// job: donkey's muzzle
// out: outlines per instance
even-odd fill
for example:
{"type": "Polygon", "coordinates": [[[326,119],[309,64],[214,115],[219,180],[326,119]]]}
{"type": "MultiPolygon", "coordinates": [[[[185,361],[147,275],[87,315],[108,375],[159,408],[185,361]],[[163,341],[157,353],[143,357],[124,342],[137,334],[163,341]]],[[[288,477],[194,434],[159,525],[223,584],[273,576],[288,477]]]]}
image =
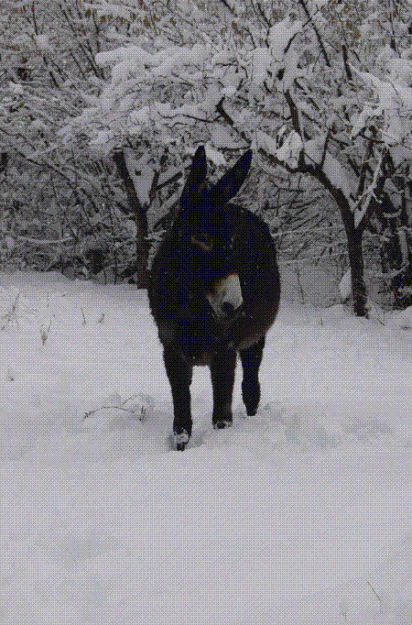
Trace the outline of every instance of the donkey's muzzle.
{"type": "Polygon", "coordinates": [[[241,287],[238,274],[231,274],[214,283],[211,291],[206,293],[206,297],[217,319],[222,322],[231,322],[237,317],[243,302],[241,287]]]}

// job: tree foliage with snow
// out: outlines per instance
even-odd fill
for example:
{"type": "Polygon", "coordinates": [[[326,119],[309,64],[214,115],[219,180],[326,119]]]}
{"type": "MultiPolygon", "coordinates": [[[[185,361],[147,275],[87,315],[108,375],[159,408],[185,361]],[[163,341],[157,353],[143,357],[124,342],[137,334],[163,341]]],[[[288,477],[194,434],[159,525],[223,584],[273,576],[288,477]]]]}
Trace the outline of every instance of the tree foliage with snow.
{"type": "MultiPolygon", "coordinates": [[[[272,187],[273,198],[277,192],[274,181],[285,175],[308,177],[331,198],[330,205],[336,207],[346,234],[355,310],[359,316],[368,312],[362,244],[365,232],[372,236],[381,255],[382,272],[393,294],[395,304],[404,306],[412,301],[411,186],[409,180],[412,149],[412,102],[411,4],[406,0],[366,0],[355,3],[344,0],[255,1],[209,0],[182,0],[156,1],[126,0],[50,3],[17,2],[32,30],[25,42],[41,59],[42,75],[38,89],[30,86],[37,98],[47,86],[49,96],[33,116],[33,99],[27,97],[29,87],[16,74],[2,89],[10,89],[8,110],[14,131],[13,148],[19,136],[27,143],[27,128],[15,130],[25,110],[39,126],[44,111],[54,112],[55,125],[44,122],[51,136],[40,155],[38,143],[31,153],[26,144],[23,158],[34,158],[71,176],[83,196],[99,198],[106,192],[106,206],[116,204],[111,191],[116,171],[127,192],[129,208],[133,208],[142,285],[148,252],[147,237],[154,219],[149,212],[162,201],[166,212],[176,199],[178,173],[185,165],[185,157],[199,141],[205,144],[208,158],[219,168],[236,152],[252,145],[257,155],[255,168],[265,173],[265,189],[272,187]],[[41,6],[45,16],[59,14],[55,23],[32,18],[34,6],[41,6]],[[20,112],[9,113],[20,97],[20,112]],[[95,164],[105,171],[100,184],[95,164]],[[76,32],[73,45],[69,46],[69,32],[76,32]],[[55,34],[61,27],[65,33],[56,40],[55,34]],[[88,184],[84,183],[84,171],[89,172],[88,184]],[[88,164],[73,168],[74,161],[88,164]]],[[[6,136],[4,119],[0,116],[1,138],[6,136]]]]}
{"type": "Polygon", "coordinates": [[[125,243],[128,226],[116,196],[120,195],[114,168],[91,155],[87,145],[66,146],[59,133],[66,118],[79,115],[84,105],[83,93],[97,92],[105,74],[95,63],[95,56],[102,46],[107,46],[107,30],[87,16],[81,4],[67,0],[35,2],[4,1],[0,15],[4,36],[1,47],[2,69],[0,76],[0,145],[1,227],[6,236],[0,250],[3,264],[16,254],[20,259],[19,266],[28,266],[44,269],[63,269],[78,264],[84,271],[97,270],[101,264],[98,253],[107,253],[114,264],[121,262],[115,232],[125,243]],[[109,234],[116,242],[109,247],[106,243],[109,234]]]}

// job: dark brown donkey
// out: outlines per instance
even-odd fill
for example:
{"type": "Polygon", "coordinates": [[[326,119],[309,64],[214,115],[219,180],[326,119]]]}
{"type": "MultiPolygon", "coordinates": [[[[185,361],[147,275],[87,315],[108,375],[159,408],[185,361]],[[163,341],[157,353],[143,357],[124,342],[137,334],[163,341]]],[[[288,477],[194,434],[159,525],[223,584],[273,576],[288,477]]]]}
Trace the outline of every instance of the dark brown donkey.
{"type": "Polygon", "coordinates": [[[212,189],[206,189],[206,157],[204,147],[199,147],[195,154],[190,173],[180,198],[180,210],[170,231],[154,259],[148,291],[151,310],[158,327],[160,340],[164,348],[164,361],[172,392],[174,408],[173,432],[177,450],[183,450],[190,438],[192,427],[189,389],[194,365],[206,365],[210,366],[213,391],[213,427],[224,428],[232,423],[231,404],[237,353],[239,351],[243,369],[242,396],[248,415],[256,414],[260,396],[258,373],[265,341],[265,335],[275,319],[279,305],[280,287],[275,248],[267,226],[262,220],[247,210],[228,202],[239,190],[248,174],[252,153],[248,150],[212,189]]]}

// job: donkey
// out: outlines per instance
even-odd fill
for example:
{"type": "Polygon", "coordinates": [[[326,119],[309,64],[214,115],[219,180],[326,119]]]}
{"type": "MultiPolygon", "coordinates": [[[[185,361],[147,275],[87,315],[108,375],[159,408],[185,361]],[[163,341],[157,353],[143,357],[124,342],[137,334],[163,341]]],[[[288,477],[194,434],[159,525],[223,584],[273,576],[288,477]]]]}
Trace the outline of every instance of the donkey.
{"type": "Polygon", "coordinates": [[[190,386],[194,364],[210,366],[213,394],[213,411],[212,420],[214,428],[227,428],[232,422],[231,408],[237,353],[239,352],[243,370],[242,395],[248,416],[256,414],[260,398],[260,387],[258,376],[267,331],[274,322],[279,305],[280,283],[275,247],[267,226],[260,218],[242,207],[228,203],[240,189],[250,169],[252,151],[247,151],[213,188],[206,188],[206,156],[204,147],[199,147],[194,155],[191,170],[181,195],[179,212],[167,236],[157,252],[152,265],[148,292],[151,311],[158,328],[159,337],[164,349],[164,363],[171,387],[174,409],[173,433],[176,449],[183,451],[191,436],[192,424],[190,401],[190,386]]]}

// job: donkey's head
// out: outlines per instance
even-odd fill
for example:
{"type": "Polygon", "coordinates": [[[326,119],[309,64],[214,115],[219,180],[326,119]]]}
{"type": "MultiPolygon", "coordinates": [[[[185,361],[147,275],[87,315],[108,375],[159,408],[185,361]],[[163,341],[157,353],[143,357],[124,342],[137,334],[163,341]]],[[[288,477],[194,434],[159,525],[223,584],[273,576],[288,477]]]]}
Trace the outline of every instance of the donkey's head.
{"type": "Polygon", "coordinates": [[[199,147],[194,156],[190,173],[180,199],[180,211],[176,224],[179,235],[184,243],[186,258],[182,259],[185,269],[185,279],[189,289],[195,294],[205,297],[208,301],[216,318],[223,323],[234,319],[242,304],[242,294],[238,271],[240,254],[237,232],[236,212],[230,209],[228,203],[240,189],[248,173],[251,163],[252,151],[247,151],[227,173],[210,190],[206,186],[206,156],[204,147],[199,147]]]}

